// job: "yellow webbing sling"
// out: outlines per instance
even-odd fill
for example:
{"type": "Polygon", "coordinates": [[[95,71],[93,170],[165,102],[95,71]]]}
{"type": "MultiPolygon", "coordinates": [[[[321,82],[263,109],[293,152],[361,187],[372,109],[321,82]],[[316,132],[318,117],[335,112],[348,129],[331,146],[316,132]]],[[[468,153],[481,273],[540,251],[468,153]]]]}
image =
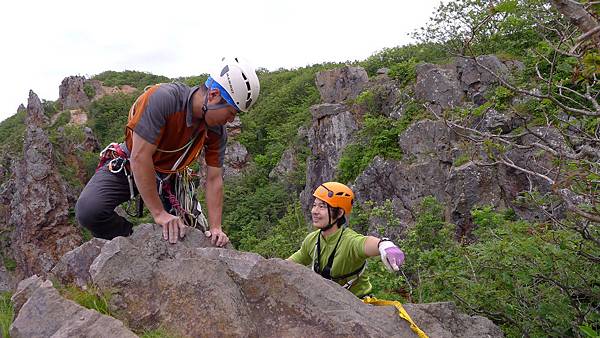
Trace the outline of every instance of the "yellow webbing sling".
{"type": "Polygon", "coordinates": [[[401,318],[405,320],[409,323],[412,330],[421,338],[429,338],[413,321],[405,310],[402,305],[399,301],[394,301],[382,300],[372,297],[366,297],[362,299],[363,303],[379,306],[394,306],[398,311],[401,318]]]}

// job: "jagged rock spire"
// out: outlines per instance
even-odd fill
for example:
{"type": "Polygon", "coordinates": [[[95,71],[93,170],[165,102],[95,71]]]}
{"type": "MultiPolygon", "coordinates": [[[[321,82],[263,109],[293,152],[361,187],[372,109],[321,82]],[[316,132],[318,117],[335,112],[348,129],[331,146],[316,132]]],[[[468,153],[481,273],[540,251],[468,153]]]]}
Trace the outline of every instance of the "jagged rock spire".
{"type": "Polygon", "coordinates": [[[41,103],[38,97],[34,92],[30,91],[28,102],[26,122],[27,125],[23,149],[23,158],[15,163],[13,170],[15,191],[10,207],[9,224],[14,227],[13,240],[14,256],[17,262],[17,267],[26,277],[35,274],[43,275],[51,269],[61,256],[81,243],[81,236],[78,230],[69,222],[69,207],[66,194],[66,190],[56,164],[53,158],[53,148],[46,132],[43,128],[48,122],[41,103]]]}

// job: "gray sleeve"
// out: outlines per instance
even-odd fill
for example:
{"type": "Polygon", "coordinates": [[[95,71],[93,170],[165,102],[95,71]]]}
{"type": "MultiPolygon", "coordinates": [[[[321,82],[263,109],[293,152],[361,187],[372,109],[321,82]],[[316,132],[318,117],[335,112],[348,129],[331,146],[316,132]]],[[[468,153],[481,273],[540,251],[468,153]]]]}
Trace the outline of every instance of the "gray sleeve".
{"type": "Polygon", "coordinates": [[[133,129],[139,136],[150,143],[155,144],[163,126],[165,125],[167,117],[177,111],[178,101],[176,96],[168,86],[162,85],[152,93],[139,121],[133,129]]]}

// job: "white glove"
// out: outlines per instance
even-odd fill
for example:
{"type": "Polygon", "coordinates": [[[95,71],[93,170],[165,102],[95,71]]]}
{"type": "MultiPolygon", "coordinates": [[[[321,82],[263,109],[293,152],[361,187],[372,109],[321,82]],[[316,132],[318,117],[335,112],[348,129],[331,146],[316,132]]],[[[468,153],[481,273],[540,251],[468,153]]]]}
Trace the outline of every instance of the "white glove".
{"type": "Polygon", "coordinates": [[[401,249],[399,249],[392,241],[387,240],[379,242],[379,246],[380,256],[382,261],[386,267],[390,272],[399,271],[399,267],[404,263],[405,256],[401,249]]]}

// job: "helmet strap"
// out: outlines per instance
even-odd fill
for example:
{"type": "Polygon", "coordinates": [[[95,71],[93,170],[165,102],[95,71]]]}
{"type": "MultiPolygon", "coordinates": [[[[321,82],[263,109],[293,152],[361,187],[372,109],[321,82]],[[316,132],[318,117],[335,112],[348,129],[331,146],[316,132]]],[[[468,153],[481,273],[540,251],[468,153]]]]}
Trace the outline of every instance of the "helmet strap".
{"type": "Polygon", "coordinates": [[[326,231],[330,229],[335,225],[339,226],[338,227],[338,228],[342,227],[345,223],[346,221],[344,216],[343,218],[343,215],[333,222],[332,221],[331,212],[331,208],[328,204],[327,206],[328,212],[328,225],[321,229],[321,231],[326,231]]]}
{"type": "MultiPolygon", "coordinates": [[[[214,105],[208,105],[208,101],[210,93],[211,88],[207,87],[206,89],[206,93],[204,98],[204,102],[202,108],[203,114],[202,118],[205,118],[206,115],[209,110],[215,110],[225,108],[229,106],[231,106],[227,103],[221,103],[214,105]]],[[[213,79],[211,82],[212,85],[212,81],[215,81],[213,79]]]]}

